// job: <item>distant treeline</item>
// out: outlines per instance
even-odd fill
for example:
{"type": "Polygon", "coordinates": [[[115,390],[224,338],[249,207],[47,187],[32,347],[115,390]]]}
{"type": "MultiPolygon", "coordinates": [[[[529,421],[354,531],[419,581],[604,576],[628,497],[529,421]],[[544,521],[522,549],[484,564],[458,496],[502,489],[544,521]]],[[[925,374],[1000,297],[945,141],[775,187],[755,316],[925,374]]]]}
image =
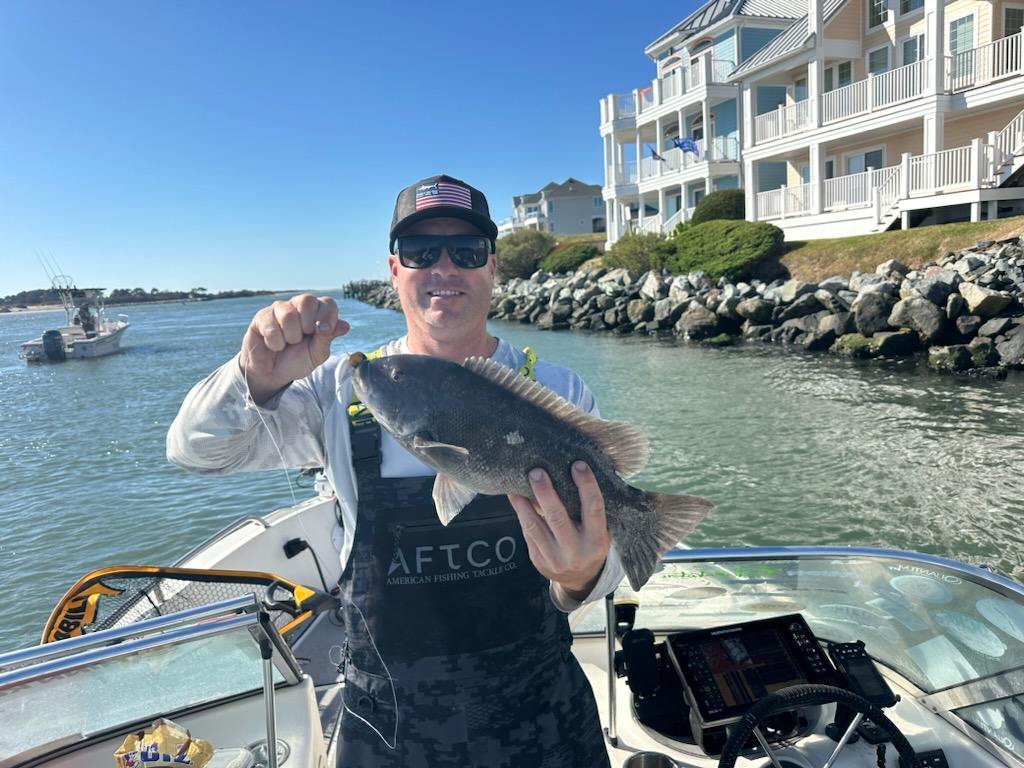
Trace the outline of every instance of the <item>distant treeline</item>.
{"type": "MultiPolygon", "coordinates": [[[[139,288],[115,288],[104,298],[107,304],[130,304],[165,301],[184,300],[207,300],[255,296],[270,294],[274,291],[258,291],[246,290],[211,292],[202,287],[194,288],[188,291],[163,291],[153,287],[149,291],[139,288]]],[[[25,291],[0,298],[0,307],[16,307],[23,308],[31,305],[60,304],[59,292],[52,288],[25,291]]],[[[71,292],[76,302],[89,296],[104,296],[104,288],[76,288],[71,292]]]]}

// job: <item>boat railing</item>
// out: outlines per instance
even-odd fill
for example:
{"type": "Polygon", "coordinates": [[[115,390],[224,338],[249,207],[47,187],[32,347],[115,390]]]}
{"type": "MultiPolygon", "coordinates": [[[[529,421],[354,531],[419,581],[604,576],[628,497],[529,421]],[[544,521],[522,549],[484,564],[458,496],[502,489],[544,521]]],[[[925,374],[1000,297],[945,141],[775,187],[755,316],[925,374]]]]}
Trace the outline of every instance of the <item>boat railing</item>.
{"type": "MultiPolygon", "coordinates": [[[[267,714],[267,743],[276,743],[274,683],[297,684],[304,678],[301,668],[256,596],[251,594],[118,627],[0,655],[0,711],[33,711],[49,700],[62,699],[65,704],[61,711],[34,730],[24,729],[24,740],[0,741],[0,764],[20,763],[19,755],[33,755],[53,743],[63,748],[88,739],[86,735],[137,726],[177,710],[258,691],[261,679],[267,714]],[[111,699],[109,707],[85,706],[90,691],[117,686],[119,680],[125,690],[147,691],[145,696],[111,699]],[[191,695],[183,679],[181,661],[187,657],[190,673],[203,674],[203,691],[191,695]],[[201,666],[204,659],[212,664],[208,670],[201,666]],[[206,685],[215,674],[217,683],[206,685]],[[77,706],[75,696],[84,699],[77,706]]],[[[277,760],[271,749],[269,768],[276,768],[277,760]]]]}

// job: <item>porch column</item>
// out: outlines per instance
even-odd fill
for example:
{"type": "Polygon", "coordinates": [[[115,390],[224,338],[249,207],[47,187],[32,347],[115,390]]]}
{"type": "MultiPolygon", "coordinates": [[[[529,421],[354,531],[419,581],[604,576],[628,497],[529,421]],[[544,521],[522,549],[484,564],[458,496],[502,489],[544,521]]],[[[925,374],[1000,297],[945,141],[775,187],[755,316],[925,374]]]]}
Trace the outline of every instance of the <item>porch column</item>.
{"type": "Polygon", "coordinates": [[[937,152],[942,151],[944,147],[944,112],[936,111],[935,113],[927,115],[923,118],[923,154],[931,154],[937,152]]]}
{"type": "Polygon", "coordinates": [[[925,0],[925,17],[926,21],[925,44],[929,60],[925,94],[941,94],[946,92],[946,40],[944,12],[945,0],[925,0]]]}
{"type": "Polygon", "coordinates": [[[667,218],[665,214],[666,212],[666,193],[664,188],[660,188],[657,193],[658,197],[658,206],[660,221],[663,226],[667,218]]]}
{"type": "Polygon", "coordinates": [[[702,102],[702,112],[703,128],[705,143],[704,159],[710,160],[714,158],[713,143],[713,139],[710,120],[710,108],[708,99],[706,97],[702,102]]]}
{"type": "Polygon", "coordinates": [[[610,135],[604,137],[602,145],[603,150],[605,186],[613,185],[613,176],[611,179],[612,171],[610,167],[610,142],[611,138],[610,135]]]}
{"type": "Polygon", "coordinates": [[[746,220],[751,221],[757,221],[756,208],[757,179],[756,164],[754,161],[745,158],[743,162],[744,173],[745,215],[746,220]]]}
{"type": "Polygon", "coordinates": [[[998,217],[998,201],[993,200],[987,202],[987,220],[996,220],[998,217]]]}
{"type": "Polygon", "coordinates": [[[606,247],[610,247],[615,241],[617,237],[614,220],[614,213],[615,205],[614,200],[605,200],[605,207],[606,233],[606,247]]]}
{"type": "Polygon", "coordinates": [[[742,149],[747,150],[754,146],[754,89],[746,79],[741,82],[741,103],[742,149]]]}
{"type": "Polygon", "coordinates": [[[645,198],[643,193],[640,193],[639,196],[638,217],[638,229],[642,230],[644,222],[645,214],[645,198]]]}
{"type": "MultiPolygon", "coordinates": [[[[661,156],[663,151],[662,145],[663,127],[663,117],[657,117],[655,123],[656,135],[654,145],[655,151],[661,156]]],[[[661,177],[663,170],[663,163],[657,162],[657,175],[661,177]]]]}
{"type": "Polygon", "coordinates": [[[809,165],[811,189],[811,214],[816,215],[821,213],[823,209],[824,153],[820,144],[816,142],[809,145],[809,165]]]}
{"type": "Polygon", "coordinates": [[[636,167],[636,183],[639,183],[641,178],[642,158],[642,154],[643,146],[642,148],[640,128],[637,126],[636,133],[635,147],[636,167]]]}
{"type": "Polygon", "coordinates": [[[808,0],[808,29],[814,36],[814,45],[808,65],[807,80],[807,97],[810,101],[809,108],[811,127],[816,129],[820,124],[820,86],[823,80],[824,45],[823,20],[821,0],[808,0]]]}

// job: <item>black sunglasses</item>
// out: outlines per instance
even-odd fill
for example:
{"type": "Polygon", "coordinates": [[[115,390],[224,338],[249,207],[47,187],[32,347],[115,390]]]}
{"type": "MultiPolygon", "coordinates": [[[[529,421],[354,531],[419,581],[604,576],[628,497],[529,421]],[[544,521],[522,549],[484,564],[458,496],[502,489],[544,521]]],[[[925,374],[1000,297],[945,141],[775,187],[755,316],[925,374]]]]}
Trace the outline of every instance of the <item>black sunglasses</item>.
{"type": "Polygon", "coordinates": [[[416,269],[428,268],[437,263],[441,256],[442,250],[446,250],[451,260],[456,266],[466,269],[475,269],[483,267],[488,263],[491,250],[491,241],[485,237],[470,235],[417,235],[396,238],[396,247],[400,262],[404,267],[416,269]]]}

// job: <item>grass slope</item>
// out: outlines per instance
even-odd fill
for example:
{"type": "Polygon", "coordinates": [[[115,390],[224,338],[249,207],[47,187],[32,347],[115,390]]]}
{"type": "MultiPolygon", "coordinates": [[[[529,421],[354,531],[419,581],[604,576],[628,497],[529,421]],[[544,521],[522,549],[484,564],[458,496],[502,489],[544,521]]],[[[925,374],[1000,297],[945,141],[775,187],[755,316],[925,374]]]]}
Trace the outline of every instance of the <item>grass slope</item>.
{"type": "Polygon", "coordinates": [[[1000,240],[1024,234],[1024,215],[997,220],[969,223],[955,223],[851,237],[786,243],[786,251],[780,260],[794,278],[816,282],[834,275],[848,276],[854,271],[873,272],[878,264],[892,257],[914,269],[927,261],[939,259],[946,251],[955,251],[972,245],[979,240],[1000,240]]]}

